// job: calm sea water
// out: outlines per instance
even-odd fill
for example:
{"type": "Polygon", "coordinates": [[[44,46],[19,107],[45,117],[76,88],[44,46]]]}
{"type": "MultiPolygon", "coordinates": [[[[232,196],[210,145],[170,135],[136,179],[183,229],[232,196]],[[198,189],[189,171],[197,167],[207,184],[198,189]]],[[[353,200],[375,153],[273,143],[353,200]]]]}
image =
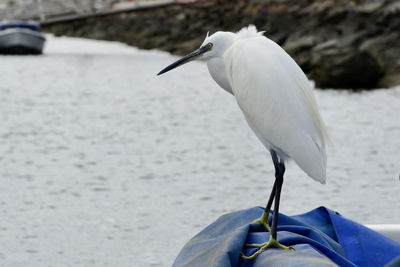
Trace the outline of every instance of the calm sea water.
{"type": "MultiPolygon", "coordinates": [[[[160,77],[154,74],[177,58],[164,53],[155,51],[142,51],[116,43],[67,38],[49,37],[44,56],[0,56],[0,63],[0,180],[0,266],[169,266],[186,241],[222,214],[259,205],[264,206],[273,182],[273,166],[268,154],[248,127],[233,98],[218,87],[209,76],[205,65],[194,62],[160,77]]],[[[400,223],[400,115],[400,88],[357,93],[328,90],[315,92],[321,111],[331,133],[333,144],[328,149],[328,180],[325,186],[310,180],[294,163],[288,165],[281,203],[282,212],[291,215],[302,213],[322,205],[338,211],[345,216],[362,223],[400,223]]]]}

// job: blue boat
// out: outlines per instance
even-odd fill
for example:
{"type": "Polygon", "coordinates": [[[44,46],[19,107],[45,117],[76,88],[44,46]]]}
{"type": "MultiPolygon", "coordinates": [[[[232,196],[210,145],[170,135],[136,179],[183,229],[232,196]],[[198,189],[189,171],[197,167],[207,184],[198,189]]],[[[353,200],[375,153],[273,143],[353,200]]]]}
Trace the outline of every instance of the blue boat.
{"type": "Polygon", "coordinates": [[[41,54],[43,49],[44,44],[46,39],[40,32],[40,26],[38,23],[29,21],[0,21],[0,54],[16,54],[20,55],[29,54],[41,54]]]}

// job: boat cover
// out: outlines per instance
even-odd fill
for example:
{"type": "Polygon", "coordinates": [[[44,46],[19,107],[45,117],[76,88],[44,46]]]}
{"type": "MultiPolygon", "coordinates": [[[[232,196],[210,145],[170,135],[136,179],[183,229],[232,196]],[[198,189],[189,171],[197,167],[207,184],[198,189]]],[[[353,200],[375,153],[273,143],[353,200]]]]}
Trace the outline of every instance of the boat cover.
{"type": "MultiPolygon", "coordinates": [[[[352,221],[325,207],[320,207],[304,214],[293,216],[279,214],[278,233],[278,241],[284,245],[293,247],[296,251],[288,251],[280,249],[267,249],[253,260],[242,260],[240,256],[242,249],[245,255],[251,255],[257,248],[244,248],[244,244],[268,242],[270,235],[260,224],[249,224],[255,219],[260,217],[263,211],[262,207],[255,207],[249,209],[235,212],[224,215],[203,230],[189,241],[184,247],[174,262],[173,267],[192,266],[215,266],[219,267],[238,266],[246,267],[277,266],[372,266],[394,266],[399,259],[400,253],[400,243],[378,233],[364,226],[352,221]]],[[[272,218],[271,211],[270,222],[272,218]]]]}
{"type": "Polygon", "coordinates": [[[39,23],[34,22],[30,21],[3,21],[1,22],[0,23],[0,30],[4,30],[10,28],[24,28],[32,30],[38,32],[40,31],[40,27],[39,23]]]}

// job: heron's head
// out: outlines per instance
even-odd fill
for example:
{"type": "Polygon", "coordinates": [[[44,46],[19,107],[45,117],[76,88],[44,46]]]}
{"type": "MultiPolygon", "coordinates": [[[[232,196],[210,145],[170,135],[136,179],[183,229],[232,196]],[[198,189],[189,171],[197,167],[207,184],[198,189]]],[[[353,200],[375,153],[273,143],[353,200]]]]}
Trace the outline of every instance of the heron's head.
{"type": "Polygon", "coordinates": [[[157,75],[160,75],[175,68],[193,60],[206,60],[217,57],[221,57],[228,47],[231,46],[234,40],[234,34],[230,32],[225,32],[219,31],[210,36],[209,37],[208,33],[202,45],[196,50],[192,52],[180,59],[160,71],[157,75]]]}

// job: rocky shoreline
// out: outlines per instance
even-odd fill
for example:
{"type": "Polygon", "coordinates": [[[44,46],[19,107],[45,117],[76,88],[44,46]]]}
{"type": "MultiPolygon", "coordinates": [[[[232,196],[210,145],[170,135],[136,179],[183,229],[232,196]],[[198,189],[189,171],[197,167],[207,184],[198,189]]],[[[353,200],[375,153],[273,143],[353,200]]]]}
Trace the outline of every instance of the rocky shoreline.
{"type": "Polygon", "coordinates": [[[177,54],[184,54],[198,47],[202,42],[207,31],[214,32],[218,30],[236,31],[249,24],[255,24],[259,30],[266,30],[265,35],[277,42],[295,59],[306,73],[316,82],[316,86],[322,88],[340,88],[363,89],[382,87],[390,87],[400,84],[400,16],[400,2],[392,0],[350,0],[328,0],[324,1],[308,0],[252,0],[247,1],[220,0],[216,1],[203,1],[186,4],[171,4],[149,9],[143,9],[127,12],[84,18],[67,22],[43,24],[43,31],[61,35],[118,41],[145,49],[158,49],[177,54]]]}

